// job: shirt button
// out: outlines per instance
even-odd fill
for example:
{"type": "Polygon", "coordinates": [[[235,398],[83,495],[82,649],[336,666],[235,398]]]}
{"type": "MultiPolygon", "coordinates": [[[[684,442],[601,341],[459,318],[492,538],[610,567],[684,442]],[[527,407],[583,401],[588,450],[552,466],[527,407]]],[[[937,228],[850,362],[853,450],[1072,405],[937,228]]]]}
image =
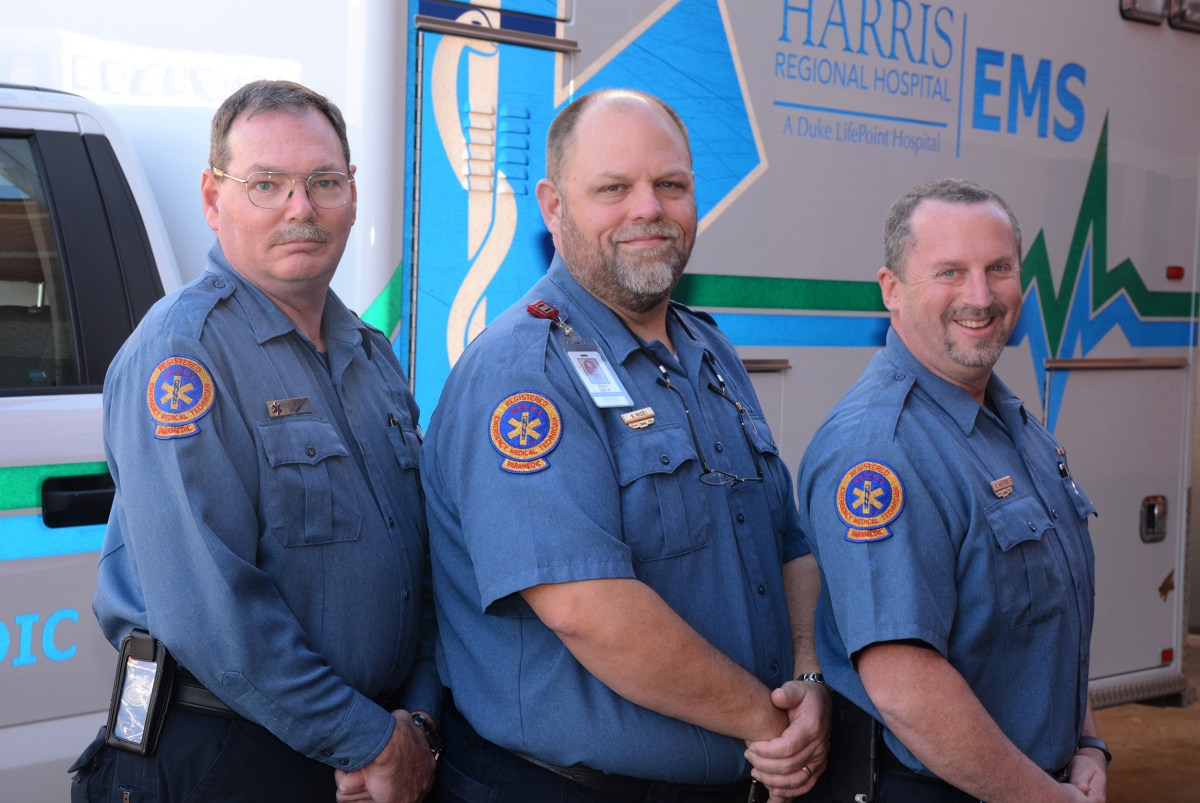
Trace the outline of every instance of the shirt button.
{"type": "Polygon", "coordinates": [[[1031,531],[1035,532],[1038,530],[1037,529],[1036,525],[1032,522],[1028,522],[1028,525],[1031,531]]]}
{"type": "Polygon", "coordinates": [[[214,280],[214,287],[219,288],[223,288],[226,286],[224,282],[220,280],[216,280],[215,282],[214,280]]]}
{"type": "Polygon", "coordinates": [[[410,596],[410,591],[406,589],[403,594],[403,598],[405,601],[409,600],[410,596]]]}
{"type": "Polygon", "coordinates": [[[307,446],[305,451],[307,455],[311,457],[315,456],[316,452],[315,448],[311,446],[307,446]]]}
{"type": "Polygon", "coordinates": [[[395,525],[393,517],[389,516],[387,520],[390,527],[394,527],[395,525]]]}
{"type": "Polygon", "coordinates": [[[778,672],[779,664],[778,660],[772,660],[770,665],[770,669],[772,673],[778,672]]]}
{"type": "Polygon", "coordinates": [[[660,458],[661,463],[665,465],[669,464],[670,460],[670,458],[666,455],[662,455],[660,458]]]}
{"type": "Polygon", "coordinates": [[[331,749],[327,749],[322,751],[321,755],[325,757],[330,757],[333,755],[333,751],[331,749]]]}
{"type": "Polygon", "coordinates": [[[756,589],[758,594],[761,596],[765,596],[766,590],[764,584],[759,584],[756,589]]]}
{"type": "Polygon", "coordinates": [[[744,523],[745,519],[744,514],[740,513],[738,513],[736,518],[738,523],[744,523]]]}
{"type": "Polygon", "coordinates": [[[906,374],[902,373],[898,373],[894,376],[897,381],[901,381],[905,379],[906,378],[906,374]]]}
{"type": "Polygon", "coordinates": [[[1052,509],[1052,518],[1056,520],[1057,520],[1058,516],[1056,509],[1052,509]]]}
{"type": "Polygon", "coordinates": [[[348,759],[343,758],[338,760],[338,764],[343,766],[348,765],[349,762],[348,759]]]}
{"type": "Polygon", "coordinates": [[[723,450],[723,445],[720,441],[715,443],[715,448],[717,452],[722,452],[723,450]]]}

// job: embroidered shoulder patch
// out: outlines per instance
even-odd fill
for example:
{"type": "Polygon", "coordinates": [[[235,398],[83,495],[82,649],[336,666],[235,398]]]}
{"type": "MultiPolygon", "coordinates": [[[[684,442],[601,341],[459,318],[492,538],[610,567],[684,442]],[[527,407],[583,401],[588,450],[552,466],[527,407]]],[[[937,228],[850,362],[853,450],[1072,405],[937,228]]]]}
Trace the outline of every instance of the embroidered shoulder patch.
{"type": "Polygon", "coordinates": [[[549,464],[545,458],[559,443],[562,433],[562,421],[554,403],[544,396],[533,392],[519,392],[510,395],[499,403],[490,418],[489,431],[492,445],[505,458],[500,465],[501,470],[518,474],[531,474],[548,468],[549,464]]]}
{"type": "Polygon", "coordinates": [[[885,539],[893,535],[887,526],[897,518],[903,509],[905,498],[903,483],[893,469],[885,464],[877,461],[864,461],[855,465],[845,473],[839,484],[836,497],[836,506],[839,517],[849,527],[845,539],[852,542],[871,542],[885,539]]]}
{"type": "Polygon", "coordinates": [[[196,422],[210,411],[215,399],[215,385],[207,367],[192,357],[176,355],[162,360],[154,369],[149,380],[147,390],[147,403],[150,416],[155,423],[154,438],[169,439],[187,437],[197,434],[200,430],[196,422]]]}

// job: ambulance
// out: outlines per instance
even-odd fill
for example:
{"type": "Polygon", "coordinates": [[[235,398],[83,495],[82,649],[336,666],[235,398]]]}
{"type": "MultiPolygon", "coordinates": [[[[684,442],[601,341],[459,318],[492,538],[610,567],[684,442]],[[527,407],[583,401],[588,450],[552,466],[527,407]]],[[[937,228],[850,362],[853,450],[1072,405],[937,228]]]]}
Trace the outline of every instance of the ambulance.
{"type": "Polygon", "coordinates": [[[1188,618],[1200,625],[1200,605],[1185,600],[1197,330],[1196,276],[1200,226],[1200,4],[1194,0],[1008,0],[407,0],[367,0],[104,5],[69,1],[7,8],[0,27],[0,607],[0,799],[66,799],[67,768],[104,721],[116,658],[89,606],[112,492],[101,440],[100,391],[108,362],[154,300],[200,275],[214,237],[203,220],[198,192],[213,111],[236,87],[258,78],[297,80],[331,97],[346,114],[359,194],[358,220],[332,288],[364,318],[390,335],[427,422],[446,377],[473,338],[545,273],[553,250],[534,196],[548,124],[569,100],[602,87],[629,87],[656,93],[680,112],[692,136],[700,234],[676,298],[711,313],[742,354],[782,454],[793,472],[816,428],[882,345],[889,321],[877,286],[883,216],[894,199],[918,183],[944,176],[970,177],[997,190],[1013,206],[1024,232],[1022,315],[996,370],[1065,446],[1076,478],[1100,511],[1090,524],[1096,555],[1096,620],[1089,658],[1094,707],[1150,698],[1188,699],[1181,663],[1188,618]]]}

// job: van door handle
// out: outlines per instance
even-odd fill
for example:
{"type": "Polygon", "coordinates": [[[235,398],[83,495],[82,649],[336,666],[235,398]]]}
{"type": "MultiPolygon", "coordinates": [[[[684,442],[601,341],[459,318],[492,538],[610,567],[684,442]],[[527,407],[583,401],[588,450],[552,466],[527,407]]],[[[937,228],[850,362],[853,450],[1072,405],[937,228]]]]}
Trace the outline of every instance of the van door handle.
{"type": "Polygon", "coordinates": [[[42,484],[42,518],[47,527],[56,528],[101,524],[107,522],[115,494],[115,486],[110,474],[86,475],[47,478],[42,484]]]}

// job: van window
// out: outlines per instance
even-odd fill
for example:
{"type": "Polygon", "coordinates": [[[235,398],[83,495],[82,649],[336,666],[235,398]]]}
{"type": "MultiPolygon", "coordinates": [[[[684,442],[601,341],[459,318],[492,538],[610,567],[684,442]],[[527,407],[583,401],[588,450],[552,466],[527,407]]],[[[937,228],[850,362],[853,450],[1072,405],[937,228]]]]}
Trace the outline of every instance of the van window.
{"type": "Polygon", "coordinates": [[[28,138],[0,136],[0,391],[48,389],[80,384],[80,372],[62,265],[46,197],[44,185],[28,138]]]}

